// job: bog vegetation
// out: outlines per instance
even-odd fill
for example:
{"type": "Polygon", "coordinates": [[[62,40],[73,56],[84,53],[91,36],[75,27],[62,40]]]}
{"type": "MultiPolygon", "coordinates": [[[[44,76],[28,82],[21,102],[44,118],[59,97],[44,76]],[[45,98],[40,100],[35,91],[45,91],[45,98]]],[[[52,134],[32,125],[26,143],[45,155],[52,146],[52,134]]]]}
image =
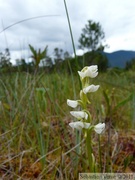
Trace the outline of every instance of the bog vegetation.
{"type": "MultiPolygon", "coordinates": [[[[39,71],[35,74],[21,71],[9,73],[1,73],[0,84],[0,145],[0,176],[4,178],[21,179],[33,178],[50,179],[78,179],[78,172],[89,172],[87,161],[85,154],[84,141],[81,140],[82,134],[75,133],[68,124],[73,120],[69,112],[70,108],[67,106],[66,102],[68,98],[75,99],[79,99],[80,83],[77,73],[65,72],[58,67],[59,69],[49,72],[39,71]],[[77,146],[76,146],[78,142],[81,143],[77,146]],[[81,139],[80,142],[77,138],[81,139]]],[[[134,71],[117,70],[109,69],[105,72],[99,72],[99,76],[95,79],[94,78],[95,83],[100,85],[100,89],[89,98],[93,105],[89,104],[89,109],[92,115],[92,118],[95,123],[100,122],[105,122],[106,124],[105,132],[101,135],[93,134],[92,138],[94,143],[93,152],[97,162],[97,172],[135,172],[135,146],[134,142],[135,134],[134,130],[135,124],[135,91],[134,93],[135,80],[134,71]]]]}
{"type": "MultiPolygon", "coordinates": [[[[67,104],[67,99],[79,99],[79,94],[81,87],[80,79],[77,72],[81,70],[84,66],[98,65],[99,74],[95,79],[91,79],[91,83],[100,85],[100,89],[89,97],[90,103],[86,109],[91,113],[91,117],[94,124],[101,122],[105,124],[105,131],[101,134],[92,133],[92,152],[95,159],[96,169],[93,170],[96,172],[112,172],[116,173],[129,172],[135,172],[135,88],[135,75],[133,71],[134,67],[134,63],[130,63],[126,69],[114,69],[108,68],[108,62],[106,58],[102,56],[103,45],[102,47],[94,38],[95,44],[92,45],[90,41],[81,35],[80,41],[84,48],[89,46],[93,48],[82,56],[72,58],[69,53],[57,48],[54,49],[55,55],[54,63],[47,53],[47,46],[43,51],[39,49],[37,51],[32,45],[28,45],[31,51],[31,58],[34,60],[30,63],[26,63],[25,59],[18,60],[17,66],[13,66],[10,62],[10,53],[7,48],[4,53],[0,53],[0,144],[0,176],[4,179],[56,179],[73,180],[78,179],[78,174],[81,172],[85,173],[90,171],[88,157],[85,146],[85,139],[82,132],[72,129],[68,124],[74,121],[69,112],[71,109],[67,104]],[[42,59],[42,67],[40,65],[42,59]]],[[[88,25],[93,28],[98,27],[92,21],[88,21],[88,25]]],[[[105,35],[101,33],[101,38],[105,35]]],[[[101,27],[97,24],[100,30],[101,27]]]]}

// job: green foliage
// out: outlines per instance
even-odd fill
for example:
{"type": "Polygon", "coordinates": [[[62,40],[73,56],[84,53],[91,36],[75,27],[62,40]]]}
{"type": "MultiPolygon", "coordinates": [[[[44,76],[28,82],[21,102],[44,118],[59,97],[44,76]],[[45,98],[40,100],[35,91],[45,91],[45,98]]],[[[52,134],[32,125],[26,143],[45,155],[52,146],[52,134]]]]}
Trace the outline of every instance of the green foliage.
{"type": "MultiPolygon", "coordinates": [[[[102,43],[105,37],[105,35],[99,22],[97,23],[91,20],[88,20],[88,22],[82,30],[81,37],[80,35],[79,42],[79,48],[83,49],[87,49],[90,51],[86,53],[85,53],[82,59],[82,62],[79,61],[79,63],[81,63],[83,67],[86,66],[94,65],[94,64],[98,65],[99,71],[106,71],[106,70],[108,67],[108,61],[106,57],[104,55],[103,57],[102,51],[103,51],[105,46],[102,43]]],[[[80,56],[79,59],[81,58],[80,56]]]]}
{"type": "Polygon", "coordinates": [[[47,55],[47,46],[45,47],[43,51],[42,52],[40,48],[37,52],[36,48],[35,50],[34,47],[29,44],[29,47],[31,51],[32,55],[31,56],[34,61],[36,68],[38,68],[40,61],[46,57],[47,55]]]}
{"type": "MultiPolygon", "coordinates": [[[[76,154],[75,141],[75,136],[68,125],[72,120],[69,114],[69,108],[66,103],[67,98],[74,99],[73,91],[79,92],[80,88],[79,84],[78,77],[74,75],[74,86],[73,88],[71,75],[65,72],[61,73],[37,74],[35,77],[33,74],[20,72],[18,73],[13,73],[10,75],[1,75],[0,84],[0,135],[1,152],[0,165],[5,169],[0,171],[0,174],[8,172],[5,176],[8,180],[11,174],[16,177],[19,176],[26,180],[28,177],[35,178],[35,174],[43,179],[47,179],[47,177],[56,179],[56,177],[59,172],[70,179],[75,179],[75,178],[79,172],[86,172],[87,165],[84,156],[86,149],[84,149],[84,144],[81,145],[81,154],[76,154]],[[78,167],[74,168],[75,157],[78,157],[78,167]],[[37,167],[31,172],[31,168],[34,164],[37,167]],[[37,172],[36,169],[40,164],[41,167],[37,172]]],[[[95,84],[100,84],[100,88],[95,95],[90,97],[91,104],[88,106],[92,114],[92,118],[95,124],[98,119],[103,122],[108,119],[105,117],[110,117],[113,125],[113,129],[122,129],[122,132],[126,131],[126,135],[128,137],[127,130],[134,127],[134,115],[134,98],[132,95],[134,88],[134,82],[131,78],[134,72],[123,71],[125,72],[117,73],[107,72],[99,75],[95,80],[95,84]],[[105,91],[106,97],[102,96],[105,91]]],[[[114,171],[115,172],[121,168],[129,166],[133,163],[127,153],[127,157],[124,161],[119,155],[119,158],[122,165],[115,168],[109,164],[114,171]]],[[[108,141],[106,143],[107,136],[106,134],[108,127],[107,124],[105,134],[101,136],[101,148],[107,148],[108,141]]],[[[97,137],[94,137],[93,152],[97,159],[97,166],[99,162],[96,153],[98,152],[97,145],[97,137]]],[[[107,150],[101,150],[101,155],[103,167],[106,167],[105,157],[107,150]]],[[[118,156],[119,152],[115,152],[116,155],[112,158],[114,164],[117,155],[118,156]]],[[[76,98],[77,100],[80,94],[76,94],[76,98]]],[[[118,150],[122,147],[118,144],[118,150]]]]}
{"type": "Polygon", "coordinates": [[[13,71],[26,72],[33,72],[34,70],[34,62],[30,62],[28,63],[24,60],[26,59],[16,59],[16,65],[13,69],[13,71]]]}
{"type": "Polygon", "coordinates": [[[104,50],[104,46],[102,44],[103,38],[104,40],[105,35],[99,22],[97,23],[91,20],[88,20],[88,22],[82,30],[81,37],[80,35],[79,42],[79,48],[85,49],[85,48],[90,50],[93,51],[99,50],[103,51],[104,50]]]}
{"type": "Polygon", "coordinates": [[[108,66],[108,59],[104,56],[103,55],[101,52],[97,51],[91,51],[93,52],[88,52],[84,54],[84,59],[85,63],[84,64],[88,66],[89,65],[94,65],[94,64],[98,65],[99,72],[103,72],[101,71],[105,72],[107,70],[108,66]]]}
{"type": "Polygon", "coordinates": [[[2,52],[0,52],[0,69],[2,72],[6,72],[10,71],[10,69],[12,65],[10,61],[10,52],[8,48],[6,48],[4,53],[2,52]]]}
{"type": "Polygon", "coordinates": [[[63,60],[63,49],[55,48],[54,50],[55,62],[63,60]]]}
{"type": "Polygon", "coordinates": [[[135,59],[131,59],[133,60],[127,62],[125,68],[127,70],[131,70],[129,69],[134,70],[135,70],[135,59]]]}

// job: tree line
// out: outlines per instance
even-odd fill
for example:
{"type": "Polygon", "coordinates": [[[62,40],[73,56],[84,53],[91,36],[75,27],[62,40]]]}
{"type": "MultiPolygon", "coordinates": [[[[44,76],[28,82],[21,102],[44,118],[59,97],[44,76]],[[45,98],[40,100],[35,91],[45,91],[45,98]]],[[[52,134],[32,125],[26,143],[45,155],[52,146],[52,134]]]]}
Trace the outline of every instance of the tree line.
{"type": "MultiPolygon", "coordinates": [[[[87,24],[85,26],[82,30],[82,32],[78,41],[79,43],[78,48],[83,50],[85,52],[82,56],[78,56],[72,57],[70,53],[66,51],[65,52],[57,47],[54,50],[54,56],[53,60],[50,56],[49,57],[47,52],[48,48],[47,46],[42,50],[39,48],[38,50],[33,47],[33,46],[29,44],[29,48],[31,52],[31,56],[29,57],[33,60],[32,61],[28,63],[25,59],[16,59],[16,66],[13,66],[10,60],[11,60],[10,55],[10,51],[7,47],[4,52],[0,52],[0,71],[3,72],[21,71],[32,72],[38,72],[42,70],[49,72],[53,71],[62,72],[75,72],[80,69],[81,69],[85,66],[89,66],[94,64],[98,64],[99,71],[106,71],[108,67],[108,60],[103,54],[104,48],[108,45],[104,44],[104,42],[105,34],[99,22],[95,22],[91,20],[88,20],[87,24]]],[[[133,66],[131,62],[127,63],[127,69],[129,69],[133,66]]]]}

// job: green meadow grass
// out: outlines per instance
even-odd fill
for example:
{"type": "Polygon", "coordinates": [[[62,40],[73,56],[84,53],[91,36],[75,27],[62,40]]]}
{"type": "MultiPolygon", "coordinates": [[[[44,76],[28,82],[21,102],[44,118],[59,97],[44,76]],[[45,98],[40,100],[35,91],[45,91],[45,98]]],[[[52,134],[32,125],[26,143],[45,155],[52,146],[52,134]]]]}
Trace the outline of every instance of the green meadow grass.
{"type": "MultiPolygon", "coordinates": [[[[84,139],[82,134],[77,131],[75,132],[69,127],[69,123],[74,120],[69,113],[71,109],[67,106],[66,99],[79,99],[80,85],[78,74],[74,75],[69,62],[70,74],[64,73],[57,73],[55,72],[50,74],[42,73],[32,74],[20,72],[20,73],[1,74],[0,81],[0,178],[5,179],[23,179],[68,180],[76,180],[80,172],[84,173],[89,172],[84,139]]],[[[135,160],[134,153],[135,145],[134,141],[135,133],[135,91],[134,87],[135,83],[135,76],[133,71],[127,71],[109,70],[105,73],[100,73],[96,79],[91,79],[91,83],[101,85],[98,91],[90,96],[91,103],[88,108],[91,114],[92,114],[93,124],[100,122],[105,122],[106,126],[105,132],[100,136],[93,133],[92,136],[93,153],[96,158],[97,172],[135,172],[135,160]]],[[[65,0],[64,0],[64,4],[68,22],[74,53],[76,55],[69,15],[65,0]]],[[[77,57],[75,57],[76,66],[78,69],[77,57]]]]}
{"type": "MultiPolygon", "coordinates": [[[[76,94],[76,99],[79,98],[80,85],[79,84],[78,76],[71,77],[69,74],[60,74],[56,73],[46,74],[39,74],[35,75],[27,73],[14,73],[1,76],[0,83],[0,166],[0,177],[13,179],[22,178],[61,179],[77,179],[79,172],[87,172],[87,165],[86,158],[84,154],[85,151],[83,141],[80,145],[81,149],[81,153],[77,155],[76,146],[75,134],[68,124],[73,120],[69,112],[71,110],[66,103],[67,99],[75,99],[74,90],[76,94]],[[75,160],[77,156],[78,161],[75,160]]],[[[121,148],[117,143],[118,149],[114,149],[117,141],[111,140],[113,134],[115,139],[117,135],[121,135],[133,132],[135,125],[135,95],[134,86],[135,84],[133,72],[121,72],[109,71],[106,73],[99,73],[99,75],[96,79],[92,79],[91,82],[100,85],[100,89],[89,97],[92,103],[88,106],[94,122],[106,122],[106,131],[101,137],[101,150],[104,149],[101,156],[102,160],[102,167],[100,167],[98,153],[98,137],[93,133],[93,137],[95,152],[99,166],[98,172],[101,168],[102,172],[124,172],[134,161],[130,159],[131,154],[127,154],[124,161],[120,152],[121,148]],[[114,159],[108,160],[112,162],[108,164],[104,158],[107,158],[103,152],[108,152],[105,143],[109,140],[111,146],[111,150],[115,154],[114,159]],[[108,134],[109,130],[111,134],[110,141],[108,138],[108,134]],[[116,159],[122,162],[118,165],[116,159]]]]}

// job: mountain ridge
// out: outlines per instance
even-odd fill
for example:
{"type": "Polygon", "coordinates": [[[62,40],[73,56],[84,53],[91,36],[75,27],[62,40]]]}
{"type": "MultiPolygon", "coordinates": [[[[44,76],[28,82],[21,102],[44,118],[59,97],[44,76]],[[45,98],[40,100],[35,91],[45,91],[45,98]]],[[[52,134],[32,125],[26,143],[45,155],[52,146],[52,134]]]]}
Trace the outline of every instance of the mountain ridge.
{"type": "Polygon", "coordinates": [[[125,68],[126,64],[126,62],[132,60],[134,57],[135,59],[135,51],[131,50],[119,50],[115,51],[110,53],[111,52],[103,52],[103,56],[104,54],[107,58],[109,63],[109,67],[114,67],[125,68]]]}

